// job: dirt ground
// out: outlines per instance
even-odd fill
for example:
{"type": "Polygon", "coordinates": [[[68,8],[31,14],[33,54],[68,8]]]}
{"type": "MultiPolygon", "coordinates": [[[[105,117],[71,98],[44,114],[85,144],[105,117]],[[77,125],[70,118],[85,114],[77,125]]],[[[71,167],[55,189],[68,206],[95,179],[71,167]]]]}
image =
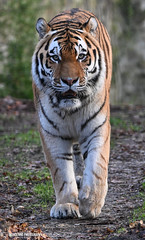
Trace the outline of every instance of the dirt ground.
{"type": "Polygon", "coordinates": [[[145,181],[145,107],[141,106],[135,106],[111,107],[112,129],[111,151],[109,167],[109,187],[105,205],[100,216],[96,220],[76,219],[58,220],[50,219],[49,214],[50,208],[49,203],[47,208],[37,205],[30,207],[34,200],[33,194],[30,194],[32,190],[33,181],[40,180],[33,176],[29,179],[25,179],[25,186],[18,179],[14,181],[11,179],[17,179],[11,174],[18,172],[21,164],[17,157],[21,151],[26,159],[30,161],[23,168],[36,170],[45,166],[41,147],[36,145],[27,148],[24,146],[15,146],[12,138],[9,146],[5,144],[5,136],[13,133],[15,134],[25,130],[36,129],[36,120],[33,105],[31,101],[23,101],[10,98],[6,98],[0,100],[0,144],[1,158],[9,159],[8,164],[3,164],[0,170],[0,174],[4,177],[0,179],[0,240],[7,239],[37,239],[86,240],[90,239],[93,240],[98,239],[105,240],[132,240],[145,239],[145,225],[140,217],[142,213],[134,209],[142,209],[144,194],[143,182],[145,181]],[[22,193],[17,191],[17,185],[23,187],[27,186],[28,195],[24,197],[22,193]]]}

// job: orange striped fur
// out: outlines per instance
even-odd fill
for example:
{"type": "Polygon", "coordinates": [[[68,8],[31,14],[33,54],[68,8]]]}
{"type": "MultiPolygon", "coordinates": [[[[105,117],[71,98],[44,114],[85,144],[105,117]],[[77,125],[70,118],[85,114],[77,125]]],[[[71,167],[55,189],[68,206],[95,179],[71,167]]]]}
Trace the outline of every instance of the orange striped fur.
{"type": "Polygon", "coordinates": [[[32,63],[33,89],[34,97],[34,101],[38,118],[38,125],[44,153],[46,161],[51,173],[56,197],[56,203],[52,208],[50,214],[52,218],[62,218],[77,217],[96,218],[100,213],[104,203],[107,192],[107,183],[108,167],[110,148],[110,113],[109,98],[112,70],[112,53],[110,39],[106,29],[100,21],[91,13],[87,11],[79,9],[72,9],[61,13],[56,16],[48,23],[42,18],[38,19],[36,26],[40,39],[33,54],[32,63]]]}

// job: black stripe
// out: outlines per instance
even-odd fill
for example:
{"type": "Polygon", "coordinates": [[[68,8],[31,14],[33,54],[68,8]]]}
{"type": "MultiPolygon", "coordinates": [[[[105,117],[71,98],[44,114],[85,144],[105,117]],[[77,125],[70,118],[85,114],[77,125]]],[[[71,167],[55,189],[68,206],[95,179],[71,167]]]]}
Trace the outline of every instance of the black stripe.
{"type": "Polygon", "coordinates": [[[90,117],[90,118],[85,121],[81,126],[81,132],[83,130],[90,121],[96,117],[103,108],[106,102],[107,94],[105,94],[105,98],[103,103],[100,107],[98,111],[96,112],[91,116],[90,117]]]}
{"type": "MultiPolygon", "coordinates": [[[[97,69],[95,66],[96,66],[96,62],[97,58],[96,49],[93,49],[93,53],[95,61],[94,59],[94,65],[93,70],[87,72],[94,74],[92,73],[95,73],[97,69]]],[[[98,63],[99,65],[99,71],[100,69],[100,62],[98,63]]],[[[99,50],[97,47],[98,53],[99,54],[99,50]]],[[[99,55],[99,57],[100,59],[101,55],[99,55]]]]}
{"type": "Polygon", "coordinates": [[[43,69],[41,69],[41,73],[43,76],[47,76],[47,75],[43,69]]]}
{"type": "Polygon", "coordinates": [[[48,63],[48,59],[46,59],[45,66],[47,69],[51,69],[51,67],[49,67],[48,63]]]}
{"type": "Polygon", "coordinates": [[[97,68],[95,66],[95,69],[94,67],[92,71],[89,71],[89,73],[94,74],[96,72],[97,68]]]}
{"type": "Polygon", "coordinates": [[[47,44],[45,41],[46,46],[45,47],[46,52],[48,50],[49,44],[51,40],[54,36],[54,35],[58,33],[53,33],[55,34],[52,34],[50,38],[47,42],[47,44]]]}
{"type": "Polygon", "coordinates": [[[43,66],[43,53],[40,53],[40,61],[42,68],[43,66]]]}
{"type": "Polygon", "coordinates": [[[63,189],[65,184],[68,184],[66,183],[68,182],[64,181],[59,191],[59,194],[63,189]]]}
{"type": "Polygon", "coordinates": [[[87,149],[86,152],[87,152],[90,146],[89,146],[92,140],[99,137],[101,135],[96,135],[92,136],[92,138],[85,144],[87,145],[82,148],[87,149]]]}
{"type": "Polygon", "coordinates": [[[106,123],[107,117],[106,117],[103,123],[97,127],[92,131],[91,135],[95,132],[106,123]]]}
{"type": "Polygon", "coordinates": [[[94,59],[95,57],[95,64],[96,62],[96,49],[93,49],[94,59]]]}
{"type": "Polygon", "coordinates": [[[102,70],[101,61],[101,53],[99,49],[100,48],[97,48],[99,56],[98,61],[100,72],[102,70]]]}
{"type": "Polygon", "coordinates": [[[80,148],[79,143],[78,145],[77,143],[73,145],[73,153],[74,155],[78,155],[82,154],[80,148]]]}
{"type": "Polygon", "coordinates": [[[82,24],[79,22],[74,22],[63,20],[65,21],[60,21],[56,23],[54,23],[51,27],[52,30],[63,29],[61,28],[65,29],[64,28],[67,30],[70,30],[71,28],[78,29],[78,27],[81,31],[82,27],[82,24]]]}
{"type": "Polygon", "coordinates": [[[57,37],[54,41],[57,41],[64,38],[63,36],[59,36],[61,37],[57,37]]]}
{"type": "MultiPolygon", "coordinates": [[[[55,46],[49,53],[50,53],[54,54],[55,50],[55,46]]],[[[51,55],[48,56],[51,57],[51,55]]]]}
{"type": "MultiPolygon", "coordinates": [[[[41,48],[44,46],[45,42],[40,46],[40,47],[36,53],[35,58],[35,65],[36,63],[35,71],[37,76],[38,74],[38,78],[39,78],[42,85],[45,86],[46,84],[45,80],[42,78],[40,78],[40,75],[38,69],[39,65],[38,54],[41,48]]],[[[42,57],[42,56],[41,55],[41,57],[42,57]]]]}
{"type": "Polygon", "coordinates": [[[96,57],[97,59],[96,49],[93,49],[93,53],[95,61],[94,59],[94,66],[92,71],[88,71],[93,74],[96,72],[97,68],[95,67],[96,65],[96,57]]]}
{"type": "Polygon", "coordinates": [[[79,37],[71,35],[71,37],[77,40],[81,40],[79,37]]]}
{"type": "Polygon", "coordinates": [[[52,137],[59,138],[65,141],[71,141],[74,139],[67,136],[63,136],[55,135],[51,133],[45,129],[44,128],[42,125],[41,123],[41,125],[42,129],[48,134],[52,136],[52,137]]]}
{"type": "Polygon", "coordinates": [[[46,83],[44,79],[39,77],[40,81],[44,88],[46,85],[46,83]]]}
{"type": "MultiPolygon", "coordinates": [[[[41,53],[40,56],[40,62],[42,67],[41,72],[43,76],[47,76],[47,75],[44,70],[43,63],[43,53],[41,53]]],[[[45,79],[41,79],[40,78],[42,85],[46,85],[45,81],[43,80],[45,79]]]]}
{"type": "Polygon", "coordinates": [[[88,150],[86,151],[85,152],[83,155],[84,160],[87,158],[88,154],[88,150]]]}
{"type": "Polygon", "coordinates": [[[87,137],[83,138],[81,142],[79,143],[81,144],[85,143],[88,138],[93,134],[106,123],[107,119],[107,117],[106,117],[103,123],[96,127],[87,137]]]}
{"type": "MultiPolygon", "coordinates": [[[[87,142],[87,147],[91,142],[92,140],[99,137],[99,134],[97,137],[96,135],[94,136],[87,142]]],[[[84,146],[84,148],[85,148],[85,147],[84,146]]]]}
{"type": "Polygon", "coordinates": [[[74,152],[75,157],[77,155],[81,155],[82,154],[80,150],[79,152],[74,152]]]}
{"type": "Polygon", "coordinates": [[[72,153],[64,153],[61,155],[66,156],[72,156],[72,153]]]}
{"type": "Polygon", "coordinates": [[[97,48],[99,56],[98,61],[99,68],[99,72],[98,72],[97,76],[96,76],[93,78],[89,80],[88,85],[93,86],[95,86],[100,76],[100,74],[102,69],[101,62],[101,54],[99,48],[97,48]]]}
{"type": "Polygon", "coordinates": [[[88,47],[89,48],[91,48],[91,46],[90,42],[86,39],[85,40],[88,47]]]}
{"type": "Polygon", "coordinates": [[[81,37],[81,33],[78,31],[73,29],[69,29],[71,33],[73,33],[77,35],[80,35],[81,37]]]}
{"type": "Polygon", "coordinates": [[[36,68],[35,69],[36,75],[38,75],[40,79],[38,68],[39,64],[37,53],[36,55],[35,64],[36,64],[36,68]]]}
{"type": "Polygon", "coordinates": [[[57,125],[51,120],[50,120],[46,114],[41,102],[41,100],[39,100],[41,108],[41,110],[43,114],[49,123],[50,125],[51,123],[51,126],[54,126],[52,127],[59,131],[59,129],[57,125]]]}
{"type": "Polygon", "coordinates": [[[69,161],[73,161],[73,158],[63,157],[57,157],[56,159],[66,160],[69,161]]]}

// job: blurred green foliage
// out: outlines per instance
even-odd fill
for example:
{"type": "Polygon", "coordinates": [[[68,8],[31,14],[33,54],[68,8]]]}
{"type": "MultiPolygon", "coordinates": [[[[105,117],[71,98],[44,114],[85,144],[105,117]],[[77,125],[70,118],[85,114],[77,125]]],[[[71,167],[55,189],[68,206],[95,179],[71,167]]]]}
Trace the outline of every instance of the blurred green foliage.
{"type": "Polygon", "coordinates": [[[141,0],[109,0],[106,5],[106,0],[59,0],[34,0],[0,0],[0,97],[4,97],[8,95],[20,98],[32,98],[32,88],[31,84],[32,80],[31,73],[31,59],[38,37],[35,28],[35,23],[39,17],[44,17],[48,21],[58,13],[66,9],[77,7],[91,11],[104,23],[111,37],[113,52],[113,72],[111,92],[111,103],[133,102],[140,103],[144,102],[144,91],[145,87],[144,80],[144,70],[145,58],[144,51],[142,51],[144,44],[144,33],[143,29],[145,18],[145,10],[141,3],[141,0]],[[137,94],[140,90],[141,94],[137,94]]]}
{"type": "Polygon", "coordinates": [[[127,25],[130,25],[134,14],[135,9],[133,7],[134,5],[131,0],[118,0],[118,4],[123,15],[126,21],[127,25]]]}
{"type": "Polygon", "coordinates": [[[0,95],[2,98],[5,94],[21,98],[32,98],[31,77],[31,59],[34,49],[35,43],[34,39],[36,39],[35,32],[35,24],[37,17],[37,12],[40,7],[39,0],[31,1],[33,0],[27,0],[15,1],[12,0],[8,1],[3,1],[1,8],[1,15],[0,19],[1,23],[0,26],[1,38],[2,44],[1,42],[0,58],[0,62],[2,62],[3,68],[0,74],[0,79],[1,83],[0,88],[0,95]]]}

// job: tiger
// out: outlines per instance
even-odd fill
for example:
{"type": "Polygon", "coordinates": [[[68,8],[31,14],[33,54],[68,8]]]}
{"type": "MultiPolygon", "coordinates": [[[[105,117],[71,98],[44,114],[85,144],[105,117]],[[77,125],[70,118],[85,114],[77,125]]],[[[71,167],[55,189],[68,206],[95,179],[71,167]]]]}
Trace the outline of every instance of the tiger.
{"type": "Polygon", "coordinates": [[[108,167],[110,151],[110,102],[109,98],[112,70],[112,50],[110,37],[106,29],[100,20],[92,13],[86,10],[76,8],[62,12],[57,15],[48,22],[43,18],[38,19],[36,25],[36,29],[39,35],[39,39],[32,58],[32,85],[39,132],[45,159],[51,174],[56,198],[56,202],[52,207],[50,211],[50,217],[59,219],[74,218],[84,218],[93,219],[98,217],[105,202],[106,195],[108,190],[108,167]],[[82,164],[83,169],[79,168],[82,164]]]}

